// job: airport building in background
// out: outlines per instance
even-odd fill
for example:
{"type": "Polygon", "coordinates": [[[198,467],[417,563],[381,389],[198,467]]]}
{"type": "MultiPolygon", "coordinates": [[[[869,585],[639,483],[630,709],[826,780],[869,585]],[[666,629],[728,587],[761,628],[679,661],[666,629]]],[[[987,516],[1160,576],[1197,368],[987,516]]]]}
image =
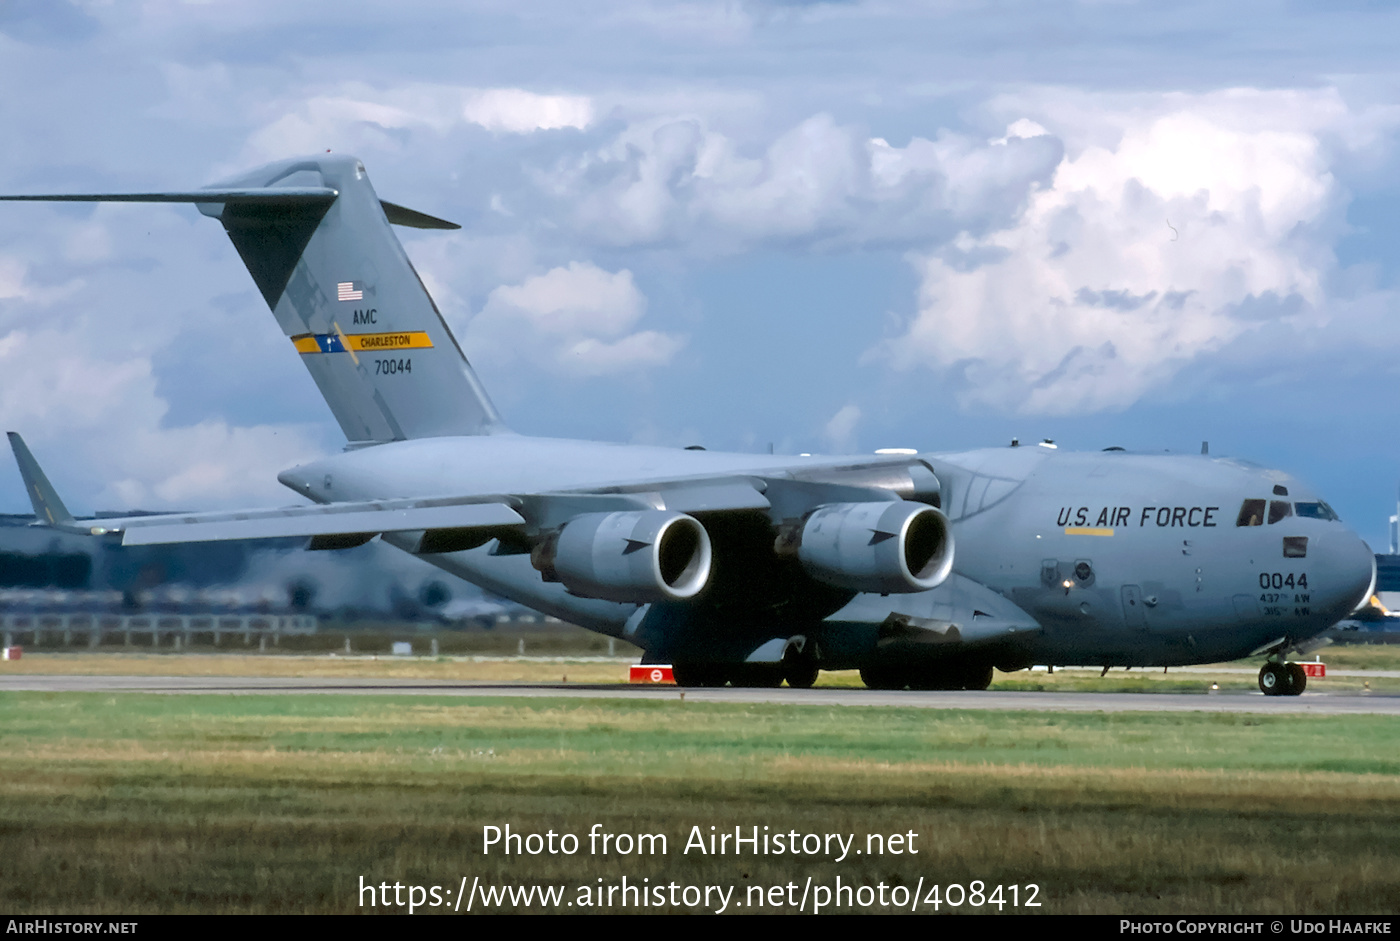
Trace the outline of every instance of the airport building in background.
{"type": "Polygon", "coordinates": [[[119,536],[95,537],[68,534],[36,523],[32,515],[0,514],[0,611],[8,615],[72,609],[104,614],[150,614],[213,613],[311,616],[345,622],[394,620],[489,626],[499,620],[534,613],[511,602],[486,597],[479,588],[376,541],[352,549],[307,552],[304,538],[123,547],[119,536]]]}

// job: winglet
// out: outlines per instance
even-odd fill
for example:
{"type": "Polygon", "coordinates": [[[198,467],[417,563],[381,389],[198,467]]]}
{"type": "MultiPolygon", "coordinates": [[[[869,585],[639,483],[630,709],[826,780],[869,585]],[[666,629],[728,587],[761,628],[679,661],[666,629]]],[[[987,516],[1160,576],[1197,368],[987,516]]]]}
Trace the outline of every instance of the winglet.
{"type": "Polygon", "coordinates": [[[75,520],[66,508],[37,462],[18,433],[8,432],[9,439],[36,516],[41,521],[53,526],[62,526],[75,520]]]}

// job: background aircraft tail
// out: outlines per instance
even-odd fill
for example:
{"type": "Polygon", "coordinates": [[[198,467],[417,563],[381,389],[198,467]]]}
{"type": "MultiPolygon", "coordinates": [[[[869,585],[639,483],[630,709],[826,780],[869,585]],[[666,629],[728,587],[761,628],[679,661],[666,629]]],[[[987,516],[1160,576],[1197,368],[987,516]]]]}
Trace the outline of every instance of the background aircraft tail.
{"type": "Polygon", "coordinates": [[[378,199],[360,161],[352,157],[328,154],[279,162],[200,190],[160,193],[1,197],[27,200],[193,202],[206,215],[219,219],[287,337],[291,340],[352,445],[434,436],[491,434],[507,430],[389,225],[393,223],[421,228],[456,229],[452,223],[378,199]]]}

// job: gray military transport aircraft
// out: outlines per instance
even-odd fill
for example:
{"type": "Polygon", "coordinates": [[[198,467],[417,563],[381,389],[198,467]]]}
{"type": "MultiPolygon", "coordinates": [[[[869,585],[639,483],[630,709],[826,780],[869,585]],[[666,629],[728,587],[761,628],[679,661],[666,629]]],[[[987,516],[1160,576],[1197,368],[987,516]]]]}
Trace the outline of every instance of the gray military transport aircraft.
{"type": "Polygon", "coordinates": [[[455,230],[455,224],[378,199],[359,159],[329,154],[280,162],[207,188],[173,192],[2,197],[9,200],[187,202],[220,222],[349,440],[343,453],[286,470],[278,479],[317,506],[92,520],[72,518],[17,434],[11,440],[38,517],[56,528],[119,538],[126,545],[303,536],[318,550],[358,546],[376,537],[497,594],[645,649],[645,663],[671,663],[681,686],[811,686],[821,669],[858,669],[867,686],[883,689],[985,689],[993,673],[1051,664],[1153,667],[1265,656],[1258,683],[1267,694],[1299,694],[1306,683],[1302,668],[1286,660],[1369,597],[1375,574],[1373,553],[1313,491],[1284,473],[1225,458],[1123,452],[1067,453],[1040,446],[842,457],[752,455],[521,436],[504,425],[389,225],[455,230]]]}

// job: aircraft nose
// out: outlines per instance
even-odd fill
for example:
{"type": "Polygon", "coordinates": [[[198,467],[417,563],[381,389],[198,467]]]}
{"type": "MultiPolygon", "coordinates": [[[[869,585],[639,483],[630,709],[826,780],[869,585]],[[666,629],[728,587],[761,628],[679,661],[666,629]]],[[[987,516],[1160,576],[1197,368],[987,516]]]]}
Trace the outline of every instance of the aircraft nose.
{"type": "Polygon", "coordinates": [[[1338,606],[1343,617],[1352,612],[1367,601],[1375,589],[1376,573],[1376,558],[1370,547],[1355,533],[1348,532],[1344,536],[1331,540],[1330,550],[1334,572],[1333,576],[1338,606]]]}

